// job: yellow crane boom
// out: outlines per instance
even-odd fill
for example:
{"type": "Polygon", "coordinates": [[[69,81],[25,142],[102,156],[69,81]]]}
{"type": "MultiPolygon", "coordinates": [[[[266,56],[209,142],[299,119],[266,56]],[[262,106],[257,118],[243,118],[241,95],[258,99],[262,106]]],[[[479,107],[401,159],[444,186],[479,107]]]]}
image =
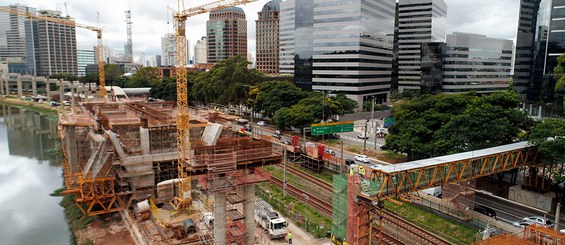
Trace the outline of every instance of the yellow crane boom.
{"type": "Polygon", "coordinates": [[[0,11],[5,12],[19,16],[26,17],[31,19],[47,21],[67,26],[71,26],[89,30],[96,32],[97,36],[97,47],[98,55],[97,53],[99,73],[100,94],[101,98],[106,96],[104,68],[103,56],[102,35],[102,30],[101,28],[77,23],[73,20],[68,19],[64,18],[56,18],[47,16],[43,16],[39,15],[29,12],[25,11],[21,11],[15,8],[4,7],[0,7],[0,11]]]}
{"type": "Polygon", "coordinates": [[[191,150],[190,141],[188,103],[187,75],[186,42],[186,19],[193,16],[217,10],[257,1],[258,0],[221,0],[206,4],[182,10],[180,8],[182,0],[179,0],[179,11],[173,14],[175,32],[176,54],[176,65],[177,107],[177,147],[179,152],[178,161],[178,194],[170,203],[176,210],[188,208],[192,199],[191,194],[191,184],[187,167],[185,162],[190,161],[190,154],[191,150]]]}

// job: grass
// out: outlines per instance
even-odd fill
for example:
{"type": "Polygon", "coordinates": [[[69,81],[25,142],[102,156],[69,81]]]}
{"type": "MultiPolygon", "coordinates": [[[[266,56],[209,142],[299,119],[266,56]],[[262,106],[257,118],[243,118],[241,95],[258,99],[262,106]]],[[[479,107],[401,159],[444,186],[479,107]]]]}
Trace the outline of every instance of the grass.
{"type": "Polygon", "coordinates": [[[9,98],[0,98],[0,104],[8,105],[8,106],[20,108],[39,113],[43,115],[44,115],[51,120],[58,120],[58,113],[56,107],[49,107],[43,104],[35,104],[35,102],[26,101],[19,99],[15,98],[11,98],[7,97],[9,98]]]}
{"type": "Polygon", "coordinates": [[[77,230],[79,230],[87,228],[89,224],[97,220],[99,218],[92,216],[85,216],[79,208],[75,205],[74,200],[76,199],[75,195],[70,194],[64,195],[60,194],[67,189],[64,187],[54,191],[50,196],[63,196],[63,198],[59,204],[59,205],[63,207],[66,218],[70,228],[73,233],[77,230]]]}
{"type": "Polygon", "coordinates": [[[331,219],[323,214],[319,213],[316,209],[289,195],[288,194],[285,198],[281,189],[270,184],[265,183],[257,185],[256,195],[268,202],[276,210],[286,217],[288,217],[294,221],[296,217],[295,214],[300,214],[304,222],[301,224],[295,222],[297,226],[300,226],[306,229],[306,231],[318,238],[326,236],[328,231],[331,230],[331,219]]]}
{"type": "MultiPolygon", "coordinates": [[[[287,182],[292,185],[297,187],[309,193],[321,193],[319,189],[314,185],[307,181],[305,181],[301,178],[289,172],[287,172],[286,177],[287,182]]],[[[276,177],[280,179],[283,179],[284,174],[284,170],[280,168],[273,166],[266,166],[263,168],[267,171],[271,173],[271,175],[276,177]]],[[[317,195],[317,196],[326,200],[327,201],[331,201],[331,193],[326,193],[326,195],[317,195]]]]}
{"type": "Polygon", "coordinates": [[[455,223],[448,219],[431,212],[419,208],[409,203],[403,203],[401,206],[391,202],[385,202],[385,208],[395,213],[409,221],[421,227],[426,230],[438,235],[456,244],[469,244],[475,242],[479,231],[464,225],[455,223]]]}

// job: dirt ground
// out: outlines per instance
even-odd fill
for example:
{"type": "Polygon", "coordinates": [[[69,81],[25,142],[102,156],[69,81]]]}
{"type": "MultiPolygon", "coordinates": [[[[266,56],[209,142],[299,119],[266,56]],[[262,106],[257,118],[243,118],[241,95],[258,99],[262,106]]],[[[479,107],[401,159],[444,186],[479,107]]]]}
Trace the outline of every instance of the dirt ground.
{"type": "Polygon", "coordinates": [[[90,240],[94,241],[94,244],[115,245],[121,245],[134,244],[127,229],[121,220],[112,219],[110,222],[106,223],[96,221],[90,224],[88,228],[76,232],[77,244],[82,244],[87,241],[90,240]]]}
{"type": "MultiPolygon", "coordinates": [[[[291,222],[290,222],[288,218],[284,217],[289,223],[289,229],[293,235],[293,244],[302,245],[300,244],[309,245],[330,245],[331,243],[330,239],[326,238],[321,239],[317,239],[310,234],[301,229],[291,222]]],[[[281,239],[270,240],[267,231],[260,227],[255,228],[255,233],[257,244],[263,245],[288,244],[288,242],[285,238],[281,239]]]]}

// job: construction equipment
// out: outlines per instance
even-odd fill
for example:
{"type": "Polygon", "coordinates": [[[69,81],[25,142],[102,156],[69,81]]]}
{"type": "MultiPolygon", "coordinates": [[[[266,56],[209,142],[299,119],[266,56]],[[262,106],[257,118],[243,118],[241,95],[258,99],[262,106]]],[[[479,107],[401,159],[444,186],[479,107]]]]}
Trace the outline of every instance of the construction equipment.
{"type": "Polygon", "coordinates": [[[104,98],[107,92],[105,86],[105,81],[103,56],[102,33],[102,29],[99,27],[95,27],[77,23],[71,19],[65,18],[57,18],[46,16],[37,15],[37,14],[25,11],[21,11],[15,8],[5,7],[0,7],[0,11],[5,12],[12,14],[37,20],[42,20],[64,25],[86,29],[96,32],[98,44],[97,44],[99,76],[100,96],[104,98]]]}
{"type": "Polygon", "coordinates": [[[178,165],[178,194],[170,203],[176,210],[189,208],[188,207],[192,200],[191,194],[191,184],[187,167],[186,162],[190,160],[190,155],[191,149],[189,135],[188,93],[187,84],[187,70],[186,19],[193,16],[217,10],[257,1],[258,0],[221,0],[191,8],[185,9],[183,0],[178,0],[178,12],[173,12],[176,52],[175,57],[177,96],[177,148],[179,152],[178,165]]]}

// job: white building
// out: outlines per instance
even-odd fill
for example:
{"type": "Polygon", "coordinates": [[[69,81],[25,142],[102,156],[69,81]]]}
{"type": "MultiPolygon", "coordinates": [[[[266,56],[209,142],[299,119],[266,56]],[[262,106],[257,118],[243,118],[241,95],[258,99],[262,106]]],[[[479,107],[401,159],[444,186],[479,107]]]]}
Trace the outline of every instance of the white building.
{"type": "Polygon", "coordinates": [[[77,60],[79,76],[85,76],[86,74],[86,67],[90,64],[96,64],[95,61],[95,54],[94,50],[79,50],[81,49],[77,50],[77,60]]]}
{"type": "MultiPolygon", "coordinates": [[[[162,56],[161,65],[164,66],[175,66],[176,64],[176,41],[174,33],[169,33],[165,34],[161,39],[161,51],[162,49],[161,58],[162,56]]],[[[189,50],[190,44],[189,40],[187,38],[186,58],[187,64],[189,63],[190,59],[190,54],[189,50]]]]}
{"type": "Polygon", "coordinates": [[[207,55],[208,57],[207,50],[208,44],[207,39],[208,38],[204,36],[199,40],[197,41],[194,47],[194,63],[197,64],[202,64],[207,63],[207,55]]]}

